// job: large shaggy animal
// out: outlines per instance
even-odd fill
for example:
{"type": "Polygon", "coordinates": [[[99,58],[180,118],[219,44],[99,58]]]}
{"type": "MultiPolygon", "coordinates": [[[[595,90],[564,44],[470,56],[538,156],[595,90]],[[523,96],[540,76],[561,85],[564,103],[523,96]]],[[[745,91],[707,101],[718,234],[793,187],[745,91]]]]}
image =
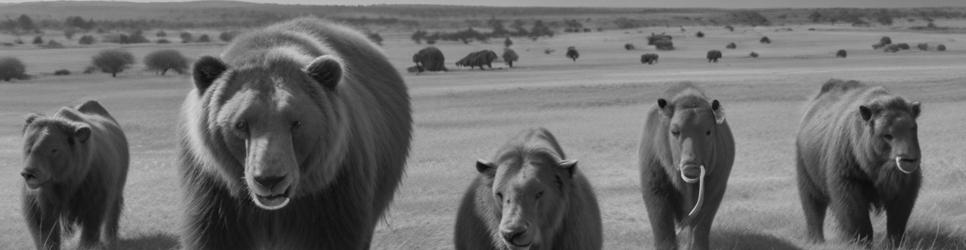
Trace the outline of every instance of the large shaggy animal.
{"type": "Polygon", "coordinates": [[[403,172],[410,145],[412,125],[410,100],[403,79],[376,46],[355,30],[317,19],[304,18],[273,25],[238,37],[229,44],[219,58],[207,56],[200,58],[194,65],[194,89],[187,94],[182,109],[180,172],[184,194],[184,226],[180,237],[182,247],[192,249],[368,249],[374,229],[392,200],[403,172]]]}
{"type": "Polygon", "coordinates": [[[112,248],[118,237],[119,220],[123,209],[123,192],[129,165],[129,156],[127,140],[117,121],[96,101],[91,100],[74,107],[64,107],[54,114],[49,116],[38,114],[29,115],[23,130],[23,145],[24,167],[21,173],[25,183],[22,189],[22,207],[28,227],[37,249],[60,249],[62,236],[69,236],[77,226],[81,229],[80,249],[112,248]]]}
{"type": "Polygon", "coordinates": [[[708,51],[706,56],[708,60],[709,63],[717,63],[720,58],[722,58],[722,52],[718,50],[712,50],[708,51]]]}
{"type": "Polygon", "coordinates": [[[916,120],[921,111],[921,104],[892,94],[881,87],[871,87],[855,81],[844,81],[833,79],[824,84],[818,94],[810,100],[802,119],[796,142],[796,160],[799,192],[807,224],[807,239],[817,242],[824,241],[823,226],[827,208],[831,209],[844,237],[858,240],[867,244],[871,243],[873,232],[868,211],[885,211],[888,217],[887,236],[896,247],[901,242],[907,221],[912,211],[921,182],[922,174],[919,170],[921,155],[918,141],[916,120]]]}
{"type": "Polygon", "coordinates": [[[518,61],[519,57],[515,51],[513,49],[509,48],[505,48],[502,57],[503,61],[511,68],[513,67],[513,62],[518,61]]]}
{"type": "Polygon", "coordinates": [[[924,51],[928,51],[928,44],[926,43],[918,43],[917,46],[918,49],[924,51]]]}
{"type": "Polygon", "coordinates": [[[575,47],[574,46],[570,46],[567,48],[566,57],[567,57],[571,59],[575,62],[579,57],[579,53],[575,47]]]}
{"type": "Polygon", "coordinates": [[[541,128],[532,128],[519,133],[498,150],[492,161],[480,160],[475,164],[478,174],[465,193],[457,217],[455,227],[455,247],[460,250],[485,249],[554,249],[593,250],[602,248],[602,228],[599,208],[592,187],[586,178],[577,167],[577,161],[566,157],[556,139],[548,130],[541,128]]]}
{"type": "Polygon", "coordinates": [[[736,49],[736,44],[733,42],[730,43],[726,45],[726,49],[736,49]]]}
{"type": "Polygon", "coordinates": [[[445,58],[442,52],[438,48],[431,46],[419,50],[415,55],[414,53],[412,61],[416,64],[417,72],[430,71],[448,71],[445,67],[445,58]]]}
{"type": "Polygon", "coordinates": [[[938,45],[937,46],[937,51],[946,51],[947,48],[946,47],[944,44],[940,44],[938,45]]]}
{"type": "Polygon", "coordinates": [[[836,52],[836,57],[842,58],[846,58],[847,56],[847,51],[843,49],[841,49],[836,52]]]}
{"type": "Polygon", "coordinates": [[[484,65],[492,69],[492,62],[498,58],[496,53],[491,50],[482,50],[480,51],[472,52],[465,57],[456,62],[455,65],[462,67],[470,67],[471,69],[474,67],[479,67],[482,71],[484,65]]]}
{"type": "Polygon", "coordinates": [[[641,56],[641,63],[644,64],[653,64],[658,62],[659,56],[658,54],[652,53],[646,53],[641,56]]]}
{"type": "Polygon", "coordinates": [[[771,42],[770,38],[766,36],[764,36],[760,39],[760,43],[765,44],[770,44],[771,42]]]}
{"type": "Polygon", "coordinates": [[[735,156],[735,143],[722,106],[719,101],[708,98],[701,89],[689,83],[679,83],[669,88],[653,107],[647,112],[639,152],[639,162],[642,193],[654,236],[655,249],[677,249],[678,237],[682,237],[687,249],[708,249],[710,229],[726,188],[735,156]],[[675,235],[675,226],[681,229],[682,235],[675,235]]]}

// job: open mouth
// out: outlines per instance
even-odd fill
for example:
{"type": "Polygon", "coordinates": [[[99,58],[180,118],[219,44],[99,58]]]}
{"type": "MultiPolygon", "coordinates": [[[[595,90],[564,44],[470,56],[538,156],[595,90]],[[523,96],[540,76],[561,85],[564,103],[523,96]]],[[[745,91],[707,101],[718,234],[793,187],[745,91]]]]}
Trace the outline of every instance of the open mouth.
{"type": "Polygon", "coordinates": [[[531,247],[532,243],[533,242],[529,242],[525,244],[518,244],[514,242],[506,242],[514,249],[528,249],[531,247]]]}
{"type": "Polygon", "coordinates": [[[45,185],[46,181],[36,177],[32,176],[24,176],[24,180],[26,185],[29,190],[34,190],[40,188],[44,183],[45,185]]]}
{"type": "Polygon", "coordinates": [[[260,195],[253,193],[251,194],[253,202],[259,207],[263,209],[270,210],[275,210],[280,209],[286,206],[290,201],[289,188],[284,192],[280,194],[268,195],[260,195]]]}
{"type": "Polygon", "coordinates": [[[701,167],[697,165],[687,165],[689,166],[685,166],[680,169],[682,179],[689,183],[692,183],[696,181],[700,178],[701,172],[701,167]]]}

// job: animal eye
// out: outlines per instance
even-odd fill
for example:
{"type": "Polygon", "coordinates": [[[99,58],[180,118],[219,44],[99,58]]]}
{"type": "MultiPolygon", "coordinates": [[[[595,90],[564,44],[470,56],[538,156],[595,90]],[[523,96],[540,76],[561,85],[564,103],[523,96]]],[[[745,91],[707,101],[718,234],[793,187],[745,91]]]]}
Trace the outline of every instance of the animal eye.
{"type": "Polygon", "coordinates": [[[300,128],[301,128],[302,124],[302,122],[300,121],[294,121],[291,126],[292,128],[292,130],[296,130],[300,128]]]}
{"type": "Polygon", "coordinates": [[[671,134],[675,136],[679,136],[680,135],[680,131],[678,130],[673,130],[672,129],[671,134]]]}
{"type": "Polygon", "coordinates": [[[711,131],[709,129],[707,132],[706,130],[706,135],[711,135],[711,131]]]}
{"type": "Polygon", "coordinates": [[[884,139],[888,140],[892,140],[893,138],[894,137],[890,134],[886,134],[882,136],[884,139]]]}
{"type": "Polygon", "coordinates": [[[240,121],[235,124],[235,129],[240,130],[247,130],[248,126],[247,122],[245,121],[240,121]]]}
{"type": "Polygon", "coordinates": [[[544,192],[542,191],[538,192],[536,195],[536,199],[539,199],[543,196],[544,192]]]}
{"type": "Polygon", "coordinates": [[[55,148],[53,149],[51,149],[50,153],[53,154],[55,154],[59,152],[59,150],[55,148]]]}

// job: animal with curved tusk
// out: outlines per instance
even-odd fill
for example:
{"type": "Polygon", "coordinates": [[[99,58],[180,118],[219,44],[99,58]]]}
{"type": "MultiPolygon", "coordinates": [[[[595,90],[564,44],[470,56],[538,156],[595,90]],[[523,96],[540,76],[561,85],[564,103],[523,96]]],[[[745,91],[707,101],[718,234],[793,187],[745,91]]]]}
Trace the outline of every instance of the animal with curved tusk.
{"type": "Polygon", "coordinates": [[[655,241],[654,249],[678,249],[678,236],[685,244],[684,249],[708,249],[710,231],[715,215],[723,197],[734,159],[735,147],[733,136],[726,120],[724,110],[720,102],[706,97],[702,90],[690,83],[680,83],[671,87],[648,112],[639,150],[642,192],[655,241]],[[675,226],[681,233],[675,234],[675,226]]]}

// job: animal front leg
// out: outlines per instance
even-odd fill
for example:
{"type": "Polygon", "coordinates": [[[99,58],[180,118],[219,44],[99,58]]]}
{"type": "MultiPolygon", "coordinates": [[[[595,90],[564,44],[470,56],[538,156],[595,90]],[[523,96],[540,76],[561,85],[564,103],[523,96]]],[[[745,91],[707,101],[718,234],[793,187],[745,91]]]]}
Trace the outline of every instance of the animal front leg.
{"type": "Polygon", "coordinates": [[[48,211],[41,211],[39,207],[34,203],[33,198],[24,202],[24,211],[28,228],[35,243],[36,249],[60,249],[61,235],[59,224],[59,216],[57,213],[48,211]]]}
{"type": "Polygon", "coordinates": [[[901,199],[886,205],[887,221],[887,235],[893,247],[899,247],[903,239],[905,229],[914,205],[915,197],[911,199],[901,199]]]}
{"type": "Polygon", "coordinates": [[[658,171],[651,171],[654,169],[647,169],[642,172],[642,193],[654,238],[654,243],[655,249],[663,250],[668,249],[677,249],[677,237],[674,229],[675,225],[672,198],[673,188],[667,181],[667,177],[663,175],[658,166],[658,171]]]}
{"type": "Polygon", "coordinates": [[[854,240],[863,245],[871,246],[873,236],[871,222],[869,216],[869,201],[863,194],[858,184],[847,182],[850,180],[840,180],[840,183],[832,183],[830,193],[834,196],[832,206],[844,237],[848,240],[854,240]]]}

